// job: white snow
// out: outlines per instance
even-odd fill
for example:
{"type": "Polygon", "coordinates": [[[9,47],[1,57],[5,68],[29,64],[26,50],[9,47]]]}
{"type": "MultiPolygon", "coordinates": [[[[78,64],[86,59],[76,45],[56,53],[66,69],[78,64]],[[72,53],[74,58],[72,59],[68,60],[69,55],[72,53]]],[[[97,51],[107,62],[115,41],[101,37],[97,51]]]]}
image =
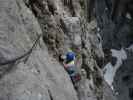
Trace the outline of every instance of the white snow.
{"type": "Polygon", "coordinates": [[[127,48],[126,49],[133,52],[133,44],[131,45],[127,48]]]}
{"type": "Polygon", "coordinates": [[[113,91],[113,85],[112,85],[115,74],[117,70],[117,68],[118,70],[121,65],[122,65],[122,61],[127,59],[127,55],[124,49],[123,48],[120,50],[111,49],[112,55],[112,56],[117,58],[117,61],[114,67],[110,62],[105,66],[103,70],[105,73],[104,72],[104,77],[105,81],[109,84],[113,91]]]}
{"type": "Polygon", "coordinates": [[[133,18],[131,16],[130,13],[127,13],[126,16],[126,18],[131,19],[133,18]]]}

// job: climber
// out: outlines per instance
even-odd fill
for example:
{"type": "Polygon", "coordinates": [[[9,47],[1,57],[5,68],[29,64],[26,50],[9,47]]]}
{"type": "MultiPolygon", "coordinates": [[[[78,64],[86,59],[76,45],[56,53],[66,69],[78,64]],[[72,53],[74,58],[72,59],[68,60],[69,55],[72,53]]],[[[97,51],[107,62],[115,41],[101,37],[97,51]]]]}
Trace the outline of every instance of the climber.
{"type": "Polygon", "coordinates": [[[61,57],[63,59],[64,59],[63,63],[64,67],[68,73],[73,83],[74,84],[79,81],[81,77],[80,76],[80,75],[77,70],[75,63],[75,53],[71,51],[69,51],[69,53],[68,51],[66,55],[61,57]]]}

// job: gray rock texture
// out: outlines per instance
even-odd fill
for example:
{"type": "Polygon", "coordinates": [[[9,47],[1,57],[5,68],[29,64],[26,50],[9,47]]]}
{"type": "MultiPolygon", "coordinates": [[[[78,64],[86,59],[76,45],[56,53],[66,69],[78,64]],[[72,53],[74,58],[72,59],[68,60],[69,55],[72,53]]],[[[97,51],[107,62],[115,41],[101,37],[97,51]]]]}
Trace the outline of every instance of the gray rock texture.
{"type": "MultiPolygon", "coordinates": [[[[115,67],[120,67],[116,70],[113,71],[117,73],[115,75],[113,78],[113,83],[115,95],[117,95],[117,99],[120,100],[132,100],[133,94],[132,83],[132,61],[133,63],[132,54],[132,45],[133,41],[132,32],[133,26],[132,28],[133,22],[132,18],[129,18],[129,16],[125,17],[121,16],[118,14],[119,16],[115,16],[118,17],[114,20],[116,21],[111,20],[111,13],[109,10],[105,1],[109,1],[110,2],[109,6],[112,7],[112,5],[111,5],[113,0],[100,0],[102,1],[96,0],[95,4],[96,18],[98,23],[99,31],[100,34],[102,39],[102,46],[105,54],[105,58],[104,63],[103,65],[110,64],[108,67],[112,66],[112,69],[116,69],[117,68],[115,67]],[[124,56],[125,55],[120,55],[117,59],[111,58],[113,57],[112,52],[111,54],[112,49],[119,51],[123,50],[126,54],[127,55],[126,59],[123,59],[119,64],[120,58],[121,60],[120,56],[124,56]],[[128,47],[128,51],[127,49],[128,47]],[[115,68],[113,68],[114,66],[115,68]],[[120,66],[117,66],[118,65],[120,66]]],[[[118,2],[118,5],[122,6],[124,5],[120,5],[120,2],[118,2]]],[[[111,74],[109,76],[113,75],[113,73],[109,73],[111,74]]],[[[118,8],[118,9],[122,11],[122,9],[118,8]]],[[[115,55],[117,55],[116,53],[115,55]]],[[[111,68],[110,71],[111,72],[111,68]]]]}
{"type": "Polygon", "coordinates": [[[132,100],[133,98],[133,93],[132,88],[133,90],[132,79],[133,81],[132,77],[132,73],[133,71],[132,66],[133,62],[132,62],[133,60],[132,55],[133,55],[132,51],[127,51],[128,58],[125,60],[117,72],[115,78],[114,77],[114,81],[113,85],[114,83],[115,93],[117,94],[117,98],[118,98],[122,100],[132,100]]]}
{"type": "Polygon", "coordinates": [[[0,62],[4,62],[9,61],[18,57],[26,53],[32,46],[36,39],[37,39],[38,35],[42,35],[37,45],[30,54],[17,61],[10,64],[4,65],[0,65],[0,100],[104,100],[114,100],[112,92],[104,82],[102,71],[99,67],[95,59],[103,59],[104,55],[101,44],[101,38],[99,34],[96,30],[97,25],[95,20],[88,24],[85,18],[80,15],[84,13],[79,0],[0,0],[0,62]],[[82,74],[81,69],[84,69],[86,74],[82,75],[81,80],[76,84],[78,89],[75,89],[67,73],[63,67],[62,62],[59,62],[59,56],[66,53],[69,50],[73,50],[76,54],[76,63],[78,71],[82,74]],[[106,99],[108,95],[111,95],[112,98],[106,99]]]}
{"type": "MultiPolygon", "coordinates": [[[[0,80],[0,89],[1,87],[0,98],[2,100],[77,100],[77,96],[72,84],[70,81],[69,77],[62,66],[53,58],[48,54],[48,51],[46,45],[44,44],[42,38],[39,43],[35,49],[33,51],[29,58],[25,63],[21,60],[15,63],[10,65],[0,66],[1,79],[0,80]]],[[[42,32],[40,26],[38,22],[30,10],[26,7],[24,2],[21,0],[1,0],[0,3],[0,17],[1,15],[0,22],[1,20],[0,27],[0,38],[1,36],[0,42],[1,60],[9,60],[21,55],[26,52],[30,49],[38,34],[42,34],[42,32]]]]}
{"type": "Polygon", "coordinates": [[[108,84],[108,82],[107,84],[104,80],[103,84],[104,82],[103,92],[104,90],[103,100],[117,100],[115,93],[114,93],[108,84]]]}

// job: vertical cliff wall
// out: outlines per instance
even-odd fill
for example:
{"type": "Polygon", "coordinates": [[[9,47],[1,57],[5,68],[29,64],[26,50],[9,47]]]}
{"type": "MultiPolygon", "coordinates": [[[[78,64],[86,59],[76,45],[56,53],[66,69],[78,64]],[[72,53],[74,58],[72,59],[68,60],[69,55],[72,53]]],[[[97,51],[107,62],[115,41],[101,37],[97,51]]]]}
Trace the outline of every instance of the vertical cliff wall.
{"type": "Polygon", "coordinates": [[[101,38],[97,30],[97,24],[94,19],[91,23],[87,23],[85,16],[84,9],[84,2],[81,0],[1,0],[0,3],[0,52],[0,89],[3,91],[0,91],[0,99],[3,100],[115,100],[111,90],[107,84],[103,79],[102,71],[98,65],[96,59],[103,59],[104,55],[102,49],[101,38]],[[80,72],[82,67],[86,72],[85,76],[82,74],[82,80],[77,84],[78,86],[77,91],[74,87],[67,73],[64,69],[61,63],[58,58],[61,54],[65,54],[70,48],[76,53],[77,59],[77,66],[80,72]],[[38,35],[41,35],[40,39],[37,43],[31,52],[27,54],[27,51],[29,51],[37,38],[38,38],[38,35]],[[110,98],[107,97],[110,96],[110,98]]]}
{"type": "Polygon", "coordinates": [[[132,16],[133,12],[132,14],[133,9],[129,7],[132,6],[133,6],[133,2],[130,0],[129,1],[125,0],[119,0],[121,1],[113,0],[104,0],[98,1],[100,0],[95,0],[95,4],[97,23],[98,21],[99,32],[102,38],[102,44],[105,55],[104,66],[105,66],[103,70],[104,72],[104,77],[106,81],[114,91],[115,95],[116,95],[118,100],[132,100],[133,93],[132,90],[132,66],[132,45],[133,41],[132,32],[132,27],[133,23],[132,16]],[[107,3],[106,1],[108,1],[108,5],[107,3]],[[111,12],[110,10],[109,8],[111,8],[111,12]]]}

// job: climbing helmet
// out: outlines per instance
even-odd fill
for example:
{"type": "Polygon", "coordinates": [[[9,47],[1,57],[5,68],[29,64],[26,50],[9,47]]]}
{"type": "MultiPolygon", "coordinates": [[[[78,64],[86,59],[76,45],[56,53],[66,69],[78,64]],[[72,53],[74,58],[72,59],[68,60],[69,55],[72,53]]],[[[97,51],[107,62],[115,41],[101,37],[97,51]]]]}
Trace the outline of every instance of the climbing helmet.
{"type": "Polygon", "coordinates": [[[71,61],[75,59],[75,53],[73,52],[68,52],[66,55],[66,59],[69,61],[71,61]]]}

